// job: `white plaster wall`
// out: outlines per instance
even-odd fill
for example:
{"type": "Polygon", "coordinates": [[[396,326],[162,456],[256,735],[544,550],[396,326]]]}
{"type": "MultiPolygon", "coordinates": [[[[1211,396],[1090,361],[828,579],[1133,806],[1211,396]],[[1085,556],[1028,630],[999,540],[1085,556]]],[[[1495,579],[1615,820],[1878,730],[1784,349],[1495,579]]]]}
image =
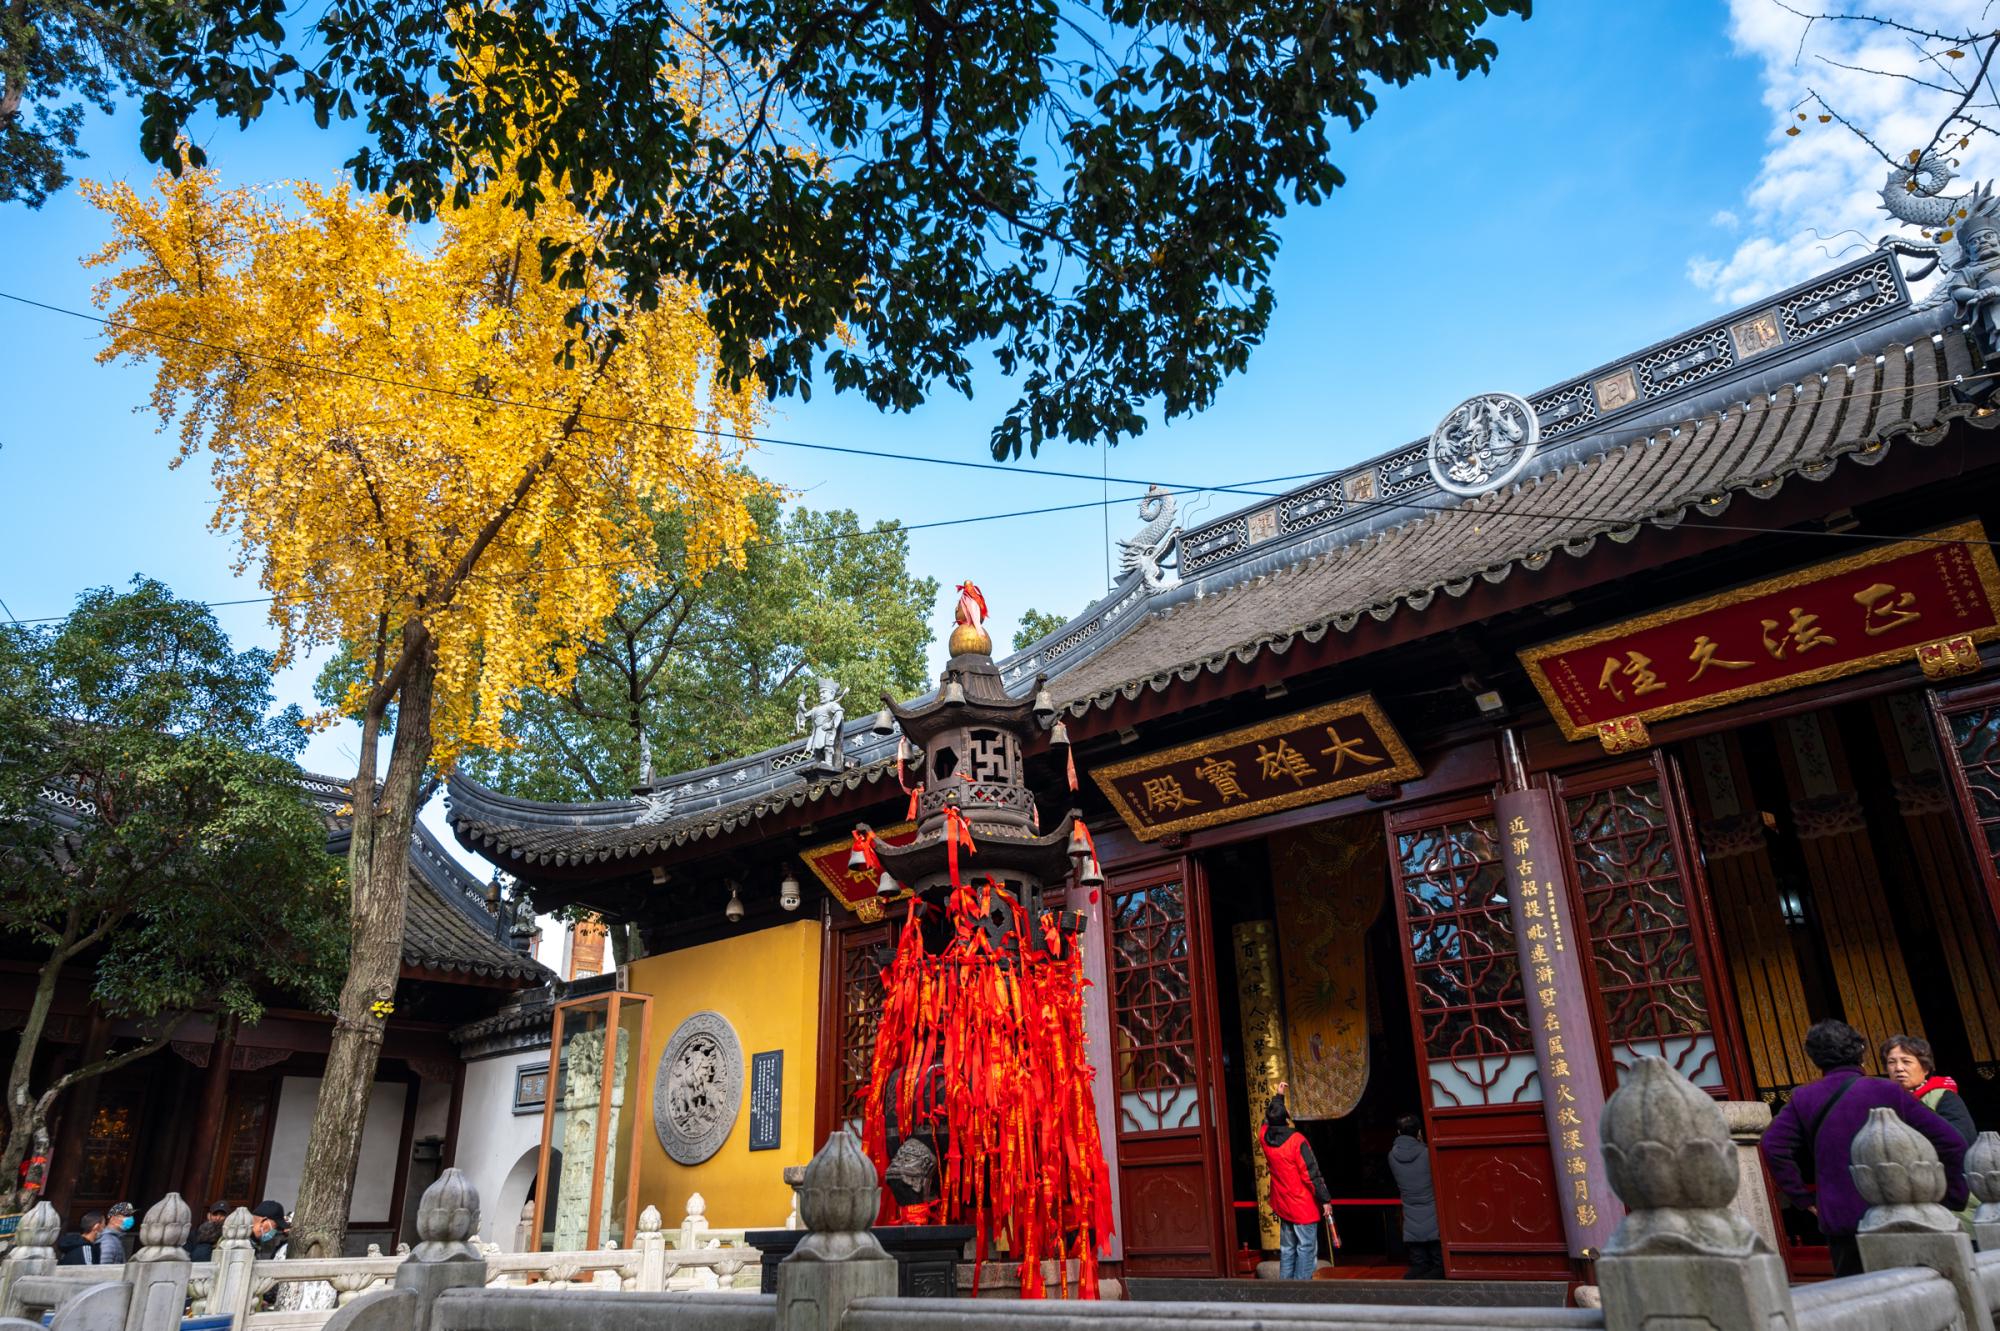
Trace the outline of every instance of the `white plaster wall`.
{"type": "Polygon", "coordinates": [[[518,1051],[467,1063],[455,1166],[465,1173],[480,1198],[479,1232],[483,1241],[497,1245],[504,1251],[515,1251],[518,1218],[532,1184],[541,1142],[542,1114],[515,1115],[513,1108],[516,1069],[527,1064],[547,1068],[547,1047],[536,1051],[518,1051]]]}
{"type": "MultiPolygon", "coordinates": [[[[406,1087],[405,1083],[379,1083],[372,1087],[363,1131],[360,1162],[356,1174],[349,1215],[351,1221],[382,1222],[389,1217],[396,1173],[406,1087]]],[[[290,1211],[295,1205],[321,1079],[287,1076],[282,1083],[271,1146],[265,1193],[290,1211]]]]}

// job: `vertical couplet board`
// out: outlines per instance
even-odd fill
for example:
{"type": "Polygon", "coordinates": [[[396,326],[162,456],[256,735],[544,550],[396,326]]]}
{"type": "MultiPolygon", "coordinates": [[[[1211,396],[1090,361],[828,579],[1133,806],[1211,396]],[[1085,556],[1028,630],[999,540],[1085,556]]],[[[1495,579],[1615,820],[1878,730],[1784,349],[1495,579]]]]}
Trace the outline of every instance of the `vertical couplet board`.
{"type": "Polygon", "coordinates": [[[1599,1138],[1605,1096],[1581,956],[1587,936],[1569,919],[1571,894],[1566,885],[1565,826],[1547,789],[1533,788],[1502,793],[1495,805],[1514,936],[1547,1133],[1555,1164],[1562,1221],[1571,1257],[1594,1260],[1624,1212],[1605,1181],[1599,1138]]]}

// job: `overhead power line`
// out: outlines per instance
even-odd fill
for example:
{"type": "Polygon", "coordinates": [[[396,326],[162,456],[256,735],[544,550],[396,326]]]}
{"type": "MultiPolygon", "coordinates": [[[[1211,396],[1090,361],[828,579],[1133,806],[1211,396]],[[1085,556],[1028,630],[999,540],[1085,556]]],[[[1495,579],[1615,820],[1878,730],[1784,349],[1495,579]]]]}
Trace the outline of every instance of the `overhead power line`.
{"type": "MultiPolygon", "coordinates": [[[[455,389],[420,384],[309,362],[246,352],[180,335],[157,333],[125,323],[0,291],[0,299],[111,327],[125,328],[302,372],[348,378],[413,391],[550,414],[569,415],[565,409],[455,389]]],[[[742,442],[899,461],[1104,483],[1157,484],[1124,478],[1065,471],[1028,471],[1000,464],[862,449],[602,414],[581,413],[583,419],[710,435],[742,442]]],[[[786,538],[745,543],[754,549],[884,537],[910,532],[1101,508],[1133,499],[1127,496],[907,524],[893,522],[875,528],[806,538],[786,538]]],[[[1907,534],[1778,527],[1703,521],[1703,529],[1754,535],[1802,535],[1871,543],[1884,543],[1915,539],[1907,534]]],[[[1319,478],[1330,473],[1318,471],[1229,483],[1164,487],[1169,495],[1222,493],[1275,499],[1283,494],[1258,487],[1319,478]]],[[[1587,513],[1574,510],[1549,511],[1511,505],[1495,519],[1525,517],[1623,526],[1645,521],[1645,515],[1587,513]]],[[[1399,497],[1348,501],[1346,512],[1364,513],[1393,510],[1448,512],[1462,509],[1462,502],[1399,497]]],[[[2000,378],[2000,370],[1948,380],[1866,390],[1848,395],[1850,399],[1925,388],[1941,388],[2000,378]]],[[[264,596],[199,602],[209,609],[273,603],[278,597],[264,596]]],[[[627,559],[535,571],[539,574],[570,569],[641,567],[649,561],[627,559]]],[[[1732,409],[1748,416],[1776,409],[1779,403],[1748,401],[1732,409]]],[[[473,575],[473,581],[521,581],[533,574],[473,575]]],[[[19,625],[56,622],[67,616],[47,616],[12,621],[19,625]]],[[[1943,543],[1996,548],[1996,542],[1952,540],[1943,543]]]]}

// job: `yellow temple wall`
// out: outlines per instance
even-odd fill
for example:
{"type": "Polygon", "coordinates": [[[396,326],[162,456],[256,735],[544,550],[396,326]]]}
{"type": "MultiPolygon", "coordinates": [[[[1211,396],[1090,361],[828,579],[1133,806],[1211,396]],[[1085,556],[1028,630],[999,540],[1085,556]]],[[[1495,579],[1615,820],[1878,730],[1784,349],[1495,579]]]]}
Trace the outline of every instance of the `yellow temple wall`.
{"type": "Polygon", "coordinates": [[[676,1163],[665,1153],[650,1117],[639,1125],[640,1206],[655,1205],[669,1231],[679,1224],[688,1195],[699,1190],[707,1203],[707,1217],[712,1226],[728,1228],[781,1228],[790,1212],[793,1195],[780,1176],[784,1166],[807,1163],[812,1153],[816,1092],[822,927],[816,919],[801,921],[635,961],[628,968],[630,990],[652,998],[650,1031],[639,1069],[649,1096],[664,1050],[682,1021],[699,1011],[716,1011],[731,1024],[741,1044],[744,1068],[742,1101],[728,1138],[710,1159],[693,1167],[676,1163]],[[780,1143],[776,1150],[749,1151],[751,1056],[773,1050],[783,1050],[780,1143]]]}

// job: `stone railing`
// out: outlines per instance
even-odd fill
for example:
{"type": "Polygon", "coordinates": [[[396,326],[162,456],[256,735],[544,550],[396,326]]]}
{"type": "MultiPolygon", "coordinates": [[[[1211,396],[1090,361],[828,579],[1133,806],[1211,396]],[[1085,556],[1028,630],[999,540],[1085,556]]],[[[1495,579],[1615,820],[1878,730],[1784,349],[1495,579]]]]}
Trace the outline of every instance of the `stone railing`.
{"type": "MultiPolygon", "coordinates": [[[[1647,1059],[1629,1068],[1601,1120],[1606,1174],[1628,1213],[1597,1263],[1602,1308],[1435,1308],[1322,1304],[1056,1303],[897,1299],[897,1265],[869,1230],[881,1196],[874,1169],[853,1136],[837,1131],[808,1166],[797,1193],[804,1237],[777,1269],[776,1294],[666,1291],[664,1266],[744,1250],[669,1251],[655,1215],[641,1235],[658,1235],[631,1252],[556,1255],[579,1263],[568,1275],[509,1288],[511,1256],[486,1252],[470,1243],[478,1201],[455,1170],[426,1192],[417,1223],[423,1241],[403,1259],[356,1259],[387,1264],[386,1284],[358,1285],[363,1269],[330,1263],[307,1278],[333,1287],[337,1306],[320,1313],[239,1313],[238,1331],[278,1331],[316,1314],[327,1331],[987,1331],[1131,1331],[1170,1323],[1183,1331],[1355,1331],[1375,1327],[1428,1331],[1999,1331],[1992,1312],[2000,1303],[2000,1136],[1984,1135],[1967,1160],[1981,1208],[1975,1220],[1978,1249],[1941,1205],[1946,1179],[1930,1143],[1886,1110],[1876,1110],[1853,1144],[1850,1167],[1869,1209],[1858,1236],[1866,1274],[1793,1290],[1771,1242],[1733,1205],[1742,1179],[1737,1146],[1722,1108],[1661,1061],[1647,1059]]],[[[140,1251],[110,1281],[53,1276],[54,1212],[38,1207],[0,1271],[0,1331],[34,1331],[34,1323],[6,1320],[54,1308],[54,1331],[177,1331],[195,1273],[178,1246],[186,1234],[187,1208],[172,1196],[147,1213],[140,1251]]],[[[257,1281],[281,1263],[256,1264],[243,1276],[226,1255],[211,1273],[226,1308],[239,1280],[257,1281]]]]}
{"type": "MultiPolygon", "coordinates": [[[[374,1248],[363,1258],[258,1260],[254,1255],[250,1212],[240,1207],[226,1219],[213,1262],[186,1261],[187,1207],[173,1194],[148,1211],[146,1222],[165,1236],[164,1252],[148,1261],[184,1269],[183,1306],[187,1317],[229,1316],[244,1331],[296,1331],[323,1326],[336,1311],[373,1292],[395,1287],[399,1270],[432,1243],[459,1241],[451,1237],[465,1216],[463,1245],[480,1260],[484,1287],[496,1289],[755,1292],[759,1285],[761,1253],[743,1243],[743,1231],[706,1228],[700,1196],[693,1197],[679,1231],[664,1231],[657,1208],[644,1208],[632,1247],[586,1251],[503,1253],[469,1233],[477,1218],[477,1199],[461,1174],[451,1169],[426,1192],[419,1211],[419,1248],[385,1256],[374,1248]]],[[[0,1315],[13,1316],[65,1306],[76,1293],[125,1271],[85,1266],[55,1267],[53,1246],[60,1224],[54,1209],[44,1202],[23,1218],[14,1248],[0,1264],[0,1315]]]]}

